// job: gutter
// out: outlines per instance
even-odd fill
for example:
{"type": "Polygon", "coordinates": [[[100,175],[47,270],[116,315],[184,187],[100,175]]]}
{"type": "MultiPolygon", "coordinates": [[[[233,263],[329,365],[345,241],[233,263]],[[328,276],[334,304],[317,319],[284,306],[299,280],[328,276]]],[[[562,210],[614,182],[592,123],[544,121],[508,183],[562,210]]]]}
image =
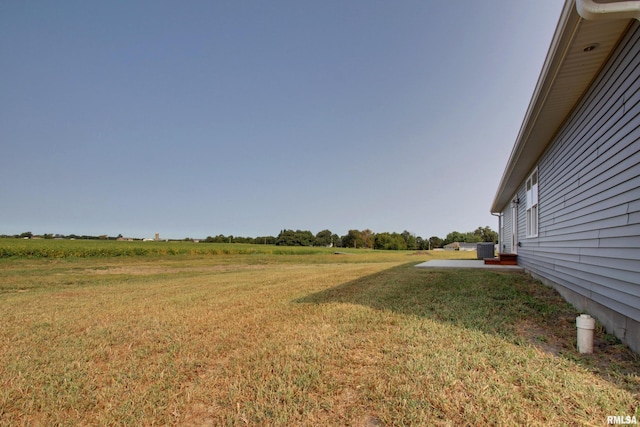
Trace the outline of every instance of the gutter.
{"type": "Polygon", "coordinates": [[[588,20],[611,19],[635,19],[640,20],[640,1],[632,1],[632,0],[609,3],[598,3],[592,0],[576,0],[576,8],[580,16],[584,19],[588,20]]]}

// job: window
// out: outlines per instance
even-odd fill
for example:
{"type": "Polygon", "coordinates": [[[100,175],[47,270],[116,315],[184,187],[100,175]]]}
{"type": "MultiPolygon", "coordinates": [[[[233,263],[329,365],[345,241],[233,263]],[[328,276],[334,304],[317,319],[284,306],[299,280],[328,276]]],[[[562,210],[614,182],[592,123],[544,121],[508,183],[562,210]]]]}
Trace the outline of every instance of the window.
{"type": "Polygon", "coordinates": [[[537,167],[527,179],[526,184],[526,233],[527,237],[537,237],[538,233],[538,171],[537,167]]]}

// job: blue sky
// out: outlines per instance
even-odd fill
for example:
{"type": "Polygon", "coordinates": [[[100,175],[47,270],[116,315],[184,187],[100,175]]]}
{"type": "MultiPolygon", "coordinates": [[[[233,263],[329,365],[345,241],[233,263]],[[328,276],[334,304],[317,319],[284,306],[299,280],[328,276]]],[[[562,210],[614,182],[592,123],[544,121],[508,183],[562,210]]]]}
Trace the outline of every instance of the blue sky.
{"type": "Polygon", "coordinates": [[[533,91],[562,8],[561,0],[420,1],[416,0],[292,1],[110,1],[104,2],[70,1],[0,2],[0,147],[0,233],[121,234],[134,237],[199,238],[218,234],[242,236],[277,235],[281,229],[329,230],[342,236],[350,229],[397,232],[406,230],[426,238],[488,225],[497,231],[498,221],[488,211],[533,91]]]}

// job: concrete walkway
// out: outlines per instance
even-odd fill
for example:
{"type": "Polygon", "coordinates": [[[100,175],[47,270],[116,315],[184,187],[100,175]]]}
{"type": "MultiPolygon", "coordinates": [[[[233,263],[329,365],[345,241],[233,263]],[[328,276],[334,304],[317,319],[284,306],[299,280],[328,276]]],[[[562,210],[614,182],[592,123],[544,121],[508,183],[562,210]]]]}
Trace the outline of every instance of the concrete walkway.
{"type": "Polygon", "coordinates": [[[523,267],[511,265],[485,265],[483,260],[432,260],[416,265],[419,268],[468,268],[475,269],[498,270],[524,271],[523,267]]]}

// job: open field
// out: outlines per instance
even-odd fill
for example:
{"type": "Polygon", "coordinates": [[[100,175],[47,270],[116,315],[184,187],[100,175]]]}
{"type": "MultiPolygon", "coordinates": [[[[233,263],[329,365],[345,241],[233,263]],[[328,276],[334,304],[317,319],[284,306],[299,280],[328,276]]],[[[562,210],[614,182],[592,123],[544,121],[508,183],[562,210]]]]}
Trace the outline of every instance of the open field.
{"type": "Polygon", "coordinates": [[[640,361],[614,338],[598,330],[595,355],[579,355],[575,349],[575,311],[552,290],[522,274],[485,271],[416,269],[412,266],[431,257],[471,256],[475,254],[354,251],[350,254],[334,255],[333,250],[306,248],[270,252],[263,250],[144,255],[130,256],[9,257],[0,260],[0,425],[184,425],[191,426],[248,425],[605,425],[609,415],[640,416],[640,361]]]}

